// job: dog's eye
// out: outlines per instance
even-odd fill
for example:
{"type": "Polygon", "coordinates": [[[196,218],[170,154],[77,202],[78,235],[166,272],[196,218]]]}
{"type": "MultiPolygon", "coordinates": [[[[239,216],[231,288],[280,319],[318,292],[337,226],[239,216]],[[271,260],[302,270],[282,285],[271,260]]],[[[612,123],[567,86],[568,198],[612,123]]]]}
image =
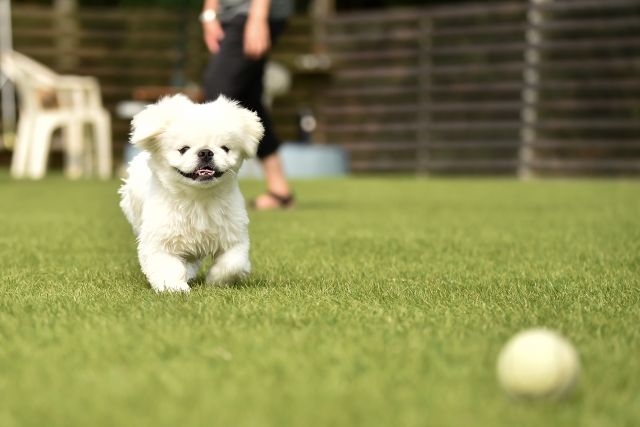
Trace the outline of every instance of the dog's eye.
{"type": "Polygon", "coordinates": [[[186,146],[184,147],[182,147],[179,151],[181,155],[182,153],[182,155],[187,152],[190,148],[191,147],[186,146]]]}
{"type": "Polygon", "coordinates": [[[227,146],[223,146],[220,148],[226,152],[224,153],[228,153],[230,151],[228,147],[227,146]]]}

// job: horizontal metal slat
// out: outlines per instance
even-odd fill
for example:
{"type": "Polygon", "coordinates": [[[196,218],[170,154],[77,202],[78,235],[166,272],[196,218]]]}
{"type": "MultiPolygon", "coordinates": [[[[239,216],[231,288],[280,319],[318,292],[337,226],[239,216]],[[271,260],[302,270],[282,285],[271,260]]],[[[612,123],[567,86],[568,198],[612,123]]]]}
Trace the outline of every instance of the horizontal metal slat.
{"type": "Polygon", "coordinates": [[[561,148],[568,149],[574,149],[578,150],[583,149],[640,149],[640,140],[632,141],[617,140],[613,139],[611,140],[579,140],[575,141],[567,140],[544,140],[536,141],[531,145],[536,148],[543,149],[561,148]]]}
{"type": "Polygon", "coordinates": [[[502,63],[498,64],[462,65],[448,66],[416,67],[409,66],[399,67],[369,68],[360,68],[336,71],[336,77],[344,79],[356,79],[378,77],[410,77],[425,73],[433,75],[460,73],[466,74],[486,72],[507,71],[520,71],[526,68],[533,69],[565,70],[578,68],[605,69],[640,68],[640,58],[626,58],[610,60],[563,60],[545,61],[534,65],[528,64],[523,61],[502,63]]]}
{"type": "MultiPolygon", "coordinates": [[[[517,160],[505,159],[507,160],[432,160],[424,164],[425,170],[430,171],[463,170],[481,171],[479,170],[505,170],[516,169],[519,165],[517,160]]],[[[351,161],[351,167],[358,171],[392,171],[396,170],[415,171],[420,164],[416,161],[386,161],[364,160],[351,161]]]]}
{"type": "Polygon", "coordinates": [[[77,37],[81,39],[116,40],[126,39],[127,41],[134,40],[143,40],[168,41],[177,39],[176,32],[135,30],[120,31],[122,30],[71,30],[67,31],[50,28],[40,28],[16,27],[13,31],[14,37],[45,37],[52,38],[58,36],[70,36],[77,37]]]}
{"type": "Polygon", "coordinates": [[[342,143],[338,144],[345,150],[352,152],[365,152],[388,151],[407,151],[416,150],[420,145],[415,141],[404,141],[382,142],[373,142],[359,141],[361,142],[342,143]]]}
{"type": "MultiPolygon", "coordinates": [[[[417,59],[421,55],[455,55],[475,53],[518,53],[530,48],[534,48],[541,51],[584,50],[611,48],[640,47],[640,38],[619,38],[617,39],[569,41],[545,42],[534,46],[524,42],[512,43],[500,43],[483,45],[440,48],[435,48],[421,51],[417,48],[412,49],[368,50],[360,50],[353,52],[333,52],[331,56],[342,61],[343,65],[349,63],[364,60],[405,59],[417,59]]],[[[432,69],[437,70],[437,66],[432,69]]]]}
{"type": "MultiPolygon", "coordinates": [[[[631,38],[627,37],[625,38],[593,39],[588,39],[565,41],[556,41],[544,42],[534,45],[529,44],[524,42],[520,43],[499,43],[471,46],[440,48],[436,48],[423,51],[424,54],[446,55],[450,55],[472,53],[491,53],[520,52],[530,48],[546,51],[585,49],[608,48],[640,47],[640,38],[636,37],[631,38]]],[[[548,60],[543,61],[548,63],[548,60]]]]}
{"type": "MultiPolygon", "coordinates": [[[[126,21],[161,22],[177,23],[181,18],[181,10],[177,9],[173,10],[156,8],[91,8],[85,7],[78,10],[73,14],[82,20],[98,20],[102,22],[106,20],[126,21]]],[[[197,14],[191,12],[192,18],[195,22],[197,14]]]]}
{"type": "Polygon", "coordinates": [[[353,152],[398,151],[408,151],[422,149],[485,149],[504,148],[513,149],[518,148],[521,144],[520,140],[487,141],[482,141],[433,141],[419,142],[415,141],[411,142],[404,141],[384,142],[363,142],[343,143],[339,145],[349,151],[353,152]]]}
{"type": "Polygon", "coordinates": [[[384,86],[357,88],[343,88],[329,89],[323,92],[323,97],[368,96],[388,96],[416,94],[422,91],[430,93],[471,92],[519,91],[524,88],[573,90],[600,89],[610,90],[617,89],[640,89],[640,79],[610,80],[602,80],[594,79],[592,80],[548,81],[537,84],[525,84],[521,81],[515,81],[500,83],[464,83],[430,86],[422,88],[413,85],[401,86],[384,86]]]}
{"type": "MultiPolygon", "coordinates": [[[[429,130],[452,131],[495,129],[518,129],[525,125],[521,120],[485,120],[483,121],[458,121],[423,123],[412,122],[398,123],[381,123],[377,122],[356,124],[324,125],[327,133],[349,133],[398,132],[414,131],[420,129],[429,130]]],[[[564,129],[568,128],[591,129],[640,129],[640,120],[545,120],[526,124],[528,126],[543,129],[564,129]]]]}
{"type": "Polygon", "coordinates": [[[137,67],[130,67],[126,68],[122,67],[80,67],[74,70],[74,74],[85,75],[91,75],[99,78],[128,77],[146,77],[167,78],[172,76],[174,71],[174,67],[161,67],[151,68],[147,67],[143,68],[139,66],[137,67]]]}
{"type": "Polygon", "coordinates": [[[474,25],[444,28],[434,28],[430,33],[432,37],[464,36],[473,35],[487,35],[519,32],[523,33],[528,29],[551,30],[599,30],[613,28],[618,29],[630,27],[640,27],[640,20],[634,17],[632,18],[618,18],[596,19],[589,18],[583,19],[558,19],[548,20],[536,25],[532,25],[528,23],[485,25],[480,26],[474,25]]]}
{"type": "Polygon", "coordinates": [[[588,100],[572,99],[574,100],[543,101],[530,104],[519,101],[487,102],[481,101],[444,103],[432,102],[424,105],[416,104],[376,105],[340,106],[323,106],[318,108],[319,112],[328,116],[335,116],[363,114],[369,115],[378,114],[429,112],[451,112],[474,111],[512,111],[527,107],[542,109],[556,109],[573,110],[603,108],[629,108],[640,107],[640,99],[626,100],[614,100],[608,99],[588,100]]]}
{"type": "Polygon", "coordinates": [[[387,31],[382,33],[372,33],[329,35],[319,40],[332,44],[351,42],[373,42],[393,40],[394,41],[406,41],[417,40],[421,34],[419,30],[402,29],[402,30],[387,31]]]}
{"type": "Polygon", "coordinates": [[[541,2],[535,5],[536,8],[560,11],[583,9],[591,9],[596,8],[600,9],[615,8],[623,8],[640,6],[640,1],[636,0],[571,0],[573,1],[541,2]]]}
{"type": "Polygon", "coordinates": [[[355,133],[360,132],[364,133],[387,132],[399,132],[414,131],[420,129],[421,127],[418,123],[414,122],[398,123],[379,123],[350,124],[330,125],[325,125],[325,131],[328,133],[355,133]]]}
{"type": "Polygon", "coordinates": [[[404,132],[422,130],[458,131],[465,130],[500,129],[519,129],[522,125],[522,121],[479,121],[475,122],[467,121],[458,121],[434,123],[419,123],[415,122],[395,123],[381,123],[377,122],[371,123],[352,124],[330,125],[325,125],[325,131],[328,133],[365,133],[388,132],[404,132]]]}
{"type": "Polygon", "coordinates": [[[61,54],[71,55],[80,58],[84,57],[89,58],[103,58],[107,59],[120,58],[151,59],[163,59],[174,60],[179,56],[179,52],[173,48],[153,50],[145,50],[133,49],[129,50],[121,49],[85,48],[64,50],[45,47],[25,47],[16,47],[16,50],[29,56],[46,57],[55,57],[61,54]]]}
{"type": "Polygon", "coordinates": [[[573,120],[544,120],[536,122],[531,126],[544,129],[564,129],[568,128],[591,129],[640,129],[640,121],[631,119],[627,120],[615,120],[589,119],[581,120],[575,119],[573,120]]]}
{"type": "Polygon", "coordinates": [[[373,172],[396,171],[415,171],[417,166],[417,161],[381,161],[359,160],[352,160],[350,164],[352,170],[363,172],[373,172]]]}
{"type": "Polygon", "coordinates": [[[586,169],[597,170],[605,170],[609,169],[618,170],[629,170],[636,171],[640,170],[640,160],[616,159],[584,160],[579,160],[539,159],[529,163],[530,166],[536,169],[559,170],[582,170],[586,169]]]}
{"type": "Polygon", "coordinates": [[[479,170],[514,169],[519,166],[519,162],[514,159],[505,159],[501,160],[434,160],[426,162],[426,168],[429,170],[479,170]]]}
{"type": "MultiPolygon", "coordinates": [[[[408,151],[420,149],[493,149],[497,148],[516,149],[522,146],[522,141],[516,139],[514,140],[474,140],[428,141],[424,142],[410,141],[392,141],[370,142],[365,141],[345,143],[340,144],[341,147],[351,152],[403,151],[408,151]]],[[[579,150],[590,149],[623,149],[640,150],[640,140],[625,141],[612,139],[613,140],[578,140],[574,141],[566,140],[544,140],[536,141],[526,145],[540,149],[554,149],[558,148],[579,150]]]]}
{"type": "MultiPolygon", "coordinates": [[[[560,170],[583,170],[587,169],[600,170],[640,171],[640,160],[569,160],[547,159],[528,162],[526,165],[535,169],[560,170]]],[[[516,160],[510,160],[434,160],[426,162],[422,165],[426,170],[438,171],[451,170],[481,170],[516,169],[522,164],[516,160]]],[[[352,168],[359,171],[414,170],[419,166],[418,161],[392,161],[358,160],[351,163],[352,168]]]]}
{"type": "MultiPolygon", "coordinates": [[[[494,141],[436,141],[418,142],[414,141],[372,142],[353,142],[341,143],[340,146],[346,150],[352,152],[401,151],[408,151],[422,149],[491,149],[498,148],[515,149],[523,146],[522,141],[515,139],[514,140],[494,141]]],[[[523,145],[530,147],[540,149],[551,149],[560,148],[582,150],[586,149],[627,150],[640,150],[640,141],[619,141],[614,140],[600,141],[579,140],[575,141],[563,141],[543,140],[523,145]]]]}
{"type": "Polygon", "coordinates": [[[416,59],[420,52],[418,48],[411,49],[401,48],[403,49],[359,51],[337,52],[332,52],[331,56],[333,59],[342,61],[343,63],[347,63],[355,61],[368,60],[395,59],[416,59]]]}

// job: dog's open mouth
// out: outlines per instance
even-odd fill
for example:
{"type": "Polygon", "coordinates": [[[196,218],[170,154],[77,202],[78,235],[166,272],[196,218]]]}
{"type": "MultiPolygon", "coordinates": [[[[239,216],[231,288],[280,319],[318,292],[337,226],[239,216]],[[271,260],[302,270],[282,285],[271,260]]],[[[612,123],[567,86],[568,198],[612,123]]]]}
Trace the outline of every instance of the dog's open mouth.
{"type": "Polygon", "coordinates": [[[208,166],[202,166],[204,167],[199,167],[192,173],[186,173],[178,169],[176,169],[181,175],[185,177],[199,182],[212,180],[218,178],[222,176],[224,172],[218,171],[213,168],[214,167],[208,166]]]}

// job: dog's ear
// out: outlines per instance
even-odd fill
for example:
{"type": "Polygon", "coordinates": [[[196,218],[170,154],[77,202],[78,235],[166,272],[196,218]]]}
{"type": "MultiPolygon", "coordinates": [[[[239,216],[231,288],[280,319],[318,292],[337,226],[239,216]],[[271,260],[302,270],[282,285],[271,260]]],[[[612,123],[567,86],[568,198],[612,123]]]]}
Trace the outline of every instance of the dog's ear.
{"type": "Polygon", "coordinates": [[[242,138],[242,143],[241,147],[247,158],[251,158],[256,157],[258,146],[264,134],[264,128],[257,113],[243,108],[244,120],[244,128],[242,138]]]}
{"type": "Polygon", "coordinates": [[[259,117],[256,113],[241,106],[235,101],[230,100],[221,95],[216,102],[228,103],[235,110],[234,113],[239,119],[240,124],[239,125],[238,133],[240,137],[240,143],[239,147],[243,153],[245,158],[251,158],[256,156],[258,146],[264,134],[264,128],[259,117]]]}
{"type": "Polygon", "coordinates": [[[187,97],[181,94],[178,94],[173,96],[162,98],[155,104],[149,105],[145,109],[134,116],[132,122],[132,128],[130,141],[134,146],[147,151],[156,151],[158,137],[181,111],[193,104],[187,97]]]}

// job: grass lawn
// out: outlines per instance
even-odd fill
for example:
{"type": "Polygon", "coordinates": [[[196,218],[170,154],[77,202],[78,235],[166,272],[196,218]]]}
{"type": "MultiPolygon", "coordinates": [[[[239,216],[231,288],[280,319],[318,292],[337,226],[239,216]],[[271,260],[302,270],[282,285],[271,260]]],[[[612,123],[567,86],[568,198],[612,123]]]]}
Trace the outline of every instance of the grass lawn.
{"type": "MultiPolygon", "coordinates": [[[[40,182],[12,182],[5,170],[0,170],[0,426],[426,426],[640,426],[640,183],[628,181],[547,181],[528,183],[506,180],[375,178],[295,182],[300,206],[295,211],[250,213],[253,273],[244,283],[229,289],[208,288],[199,280],[189,295],[154,294],[138,267],[133,234],[118,206],[117,180],[68,182],[56,174],[40,182]],[[557,329],[575,343],[584,367],[576,392],[566,402],[516,402],[507,397],[497,385],[494,362],[502,345],[515,332],[538,324],[557,329]]],[[[263,187],[261,182],[242,182],[245,196],[256,196],[263,187]]]]}

